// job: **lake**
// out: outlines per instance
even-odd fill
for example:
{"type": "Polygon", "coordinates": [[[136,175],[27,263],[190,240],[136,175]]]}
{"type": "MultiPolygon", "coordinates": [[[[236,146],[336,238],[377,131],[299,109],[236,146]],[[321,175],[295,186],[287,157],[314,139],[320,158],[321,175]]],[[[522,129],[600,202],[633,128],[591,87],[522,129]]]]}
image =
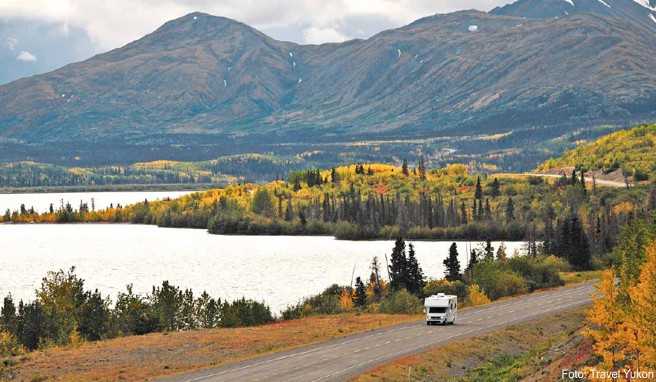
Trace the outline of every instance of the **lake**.
{"type": "Polygon", "coordinates": [[[93,201],[96,210],[101,210],[117,204],[125,205],[143,202],[146,198],[150,201],[159,200],[166,198],[176,198],[196,191],[137,191],[135,192],[85,192],[63,193],[38,193],[16,194],[0,194],[0,214],[4,214],[7,209],[13,210],[19,210],[21,204],[24,204],[28,209],[34,207],[36,211],[42,213],[48,211],[51,203],[56,210],[62,204],[70,203],[75,209],[79,208],[81,202],[87,203],[90,209],[93,201]]]}
{"type": "MultiPolygon", "coordinates": [[[[223,236],[209,234],[203,230],[160,228],[154,226],[95,224],[61,225],[22,225],[0,224],[0,297],[11,292],[15,299],[32,300],[42,277],[49,271],[76,266],[78,275],[85,279],[87,289],[98,289],[115,300],[117,292],[124,291],[127,284],[134,284],[135,292],[148,293],[153,285],[168,280],[183,288],[192,288],[197,294],[205,290],[213,296],[231,300],[244,297],[266,302],[276,313],[306,296],[318,293],[334,283],[349,285],[353,273],[366,279],[370,273],[369,264],[374,256],[378,256],[383,265],[393,246],[392,241],[371,241],[361,242],[339,241],[329,237],[223,236]]],[[[426,275],[433,278],[441,278],[444,271],[443,260],[447,255],[450,242],[415,242],[417,257],[426,275]]],[[[461,265],[467,265],[467,243],[458,243],[461,265]]],[[[523,243],[506,243],[509,255],[516,249],[522,249],[523,243]]]]}

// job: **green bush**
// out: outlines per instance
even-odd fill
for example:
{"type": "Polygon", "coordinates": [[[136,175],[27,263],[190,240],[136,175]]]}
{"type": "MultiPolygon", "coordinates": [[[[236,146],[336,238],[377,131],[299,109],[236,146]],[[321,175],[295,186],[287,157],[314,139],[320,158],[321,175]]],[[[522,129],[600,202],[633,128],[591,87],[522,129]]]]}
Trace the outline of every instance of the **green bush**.
{"type": "Polygon", "coordinates": [[[437,295],[435,294],[443,293],[449,295],[456,295],[460,301],[465,301],[468,295],[468,288],[466,284],[460,280],[452,281],[443,279],[439,280],[431,280],[427,282],[423,290],[423,295],[426,296],[437,295]]]}
{"type": "Polygon", "coordinates": [[[527,283],[520,275],[510,270],[506,269],[505,265],[501,263],[492,261],[484,261],[475,265],[473,272],[473,278],[471,281],[479,286],[490,299],[495,300],[502,297],[525,293],[529,290],[527,283]]]}
{"type": "Polygon", "coordinates": [[[538,257],[518,256],[508,260],[507,264],[511,271],[523,277],[526,281],[526,285],[530,291],[538,289],[564,285],[564,281],[560,277],[559,272],[569,270],[569,265],[562,259],[552,257],[538,257]]]}
{"type": "Polygon", "coordinates": [[[412,314],[421,313],[423,310],[423,305],[421,300],[404,289],[402,289],[394,293],[386,298],[380,303],[379,310],[381,313],[392,314],[412,314]]]}

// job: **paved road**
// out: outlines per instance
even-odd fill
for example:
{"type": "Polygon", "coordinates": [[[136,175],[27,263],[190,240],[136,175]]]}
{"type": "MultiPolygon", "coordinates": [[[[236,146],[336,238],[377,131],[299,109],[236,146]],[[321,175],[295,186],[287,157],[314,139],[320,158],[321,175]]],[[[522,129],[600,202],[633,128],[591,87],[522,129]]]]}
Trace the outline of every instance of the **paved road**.
{"type": "MultiPolygon", "coordinates": [[[[593,180],[598,186],[604,186],[614,188],[626,188],[626,182],[621,182],[608,180],[598,179],[594,179],[594,181],[592,177],[585,177],[586,183],[592,184],[593,180]]],[[[553,174],[531,173],[525,173],[522,175],[539,177],[554,178],[561,178],[563,175],[553,174]]]]}
{"type": "Polygon", "coordinates": [[[559,311],[589,303],[594,288],[591,282],[575,286],[540,292],[491,304],[477,308],[467,309],[459,313],[455,326],[428,326],[423,322],[406,324],[350,336],[320,344],[256,359],[225,367],[167,379],[162,381],[179,382],[252,381],[264,381],[268,382],[281,381],[291,382],[298,381],[340,381],[398,357],[415,353],[453,340],[481,335],[492,330],[555,313],[559,311]]]}

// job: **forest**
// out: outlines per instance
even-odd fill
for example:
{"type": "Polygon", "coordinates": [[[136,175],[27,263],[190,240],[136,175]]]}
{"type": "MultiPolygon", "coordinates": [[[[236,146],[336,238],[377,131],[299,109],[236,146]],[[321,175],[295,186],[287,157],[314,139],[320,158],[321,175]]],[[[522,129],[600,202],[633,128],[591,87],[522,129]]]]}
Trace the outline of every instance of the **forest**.
{"type": "Polygon", "coordinates": [[[281,177],[289,171],[309,165],[306,161],[295,158],[288,159],[271,155],[257,154],[225,155],[213,160],[194,162],[187,162],[164,160],[123,165],[88,167],[69,167],[52,164],[29,162],[0,163],[0,189],[44,188],[63,187],[85,187],[157,185],[221,185],[242,180],[255,181],[270,180],[277,176],[281,177]]]}
{"type": "Polygon", "coordinates": [[[596,262],[613,247],[621,227],[634,215],[654,208],[656,204],[656,189],[649,186],[632,187],[628,189],[600,187],[584,181],[585,171],[575,171],[558,179],[502,175],[469,174],[465,165],[450,165],[445,168],[427,169],[420,160],[413,168],[406,162],[401,167],[379,164],[360,164],[323,170],[305,170],[291,173],[286,179],[262,184],[232,184],[223,188],[192,194],[175,200],[147,201],[130,206],[116,206],[99,212],[87,205],[73,206],[69,204],[51,207],[49,212],[37,214],[28,205],[0,215],[0,221],[23,223],[119,222],[205,229],[214,234],[333,235],[340,239],[353,240],[406,238],[440,240],[525,240],[531,242],[543,241],[545,255],[572,252],[568,247],[573,243],[588,242],[596,262]]]}
{"type": "Polygon", "coordinates": [[[601,171],[604,175],[619,170],[626,176],[631,177],[634,181],[638,182],[656,179],[656,124],[639,126],[631,129],[619,131],[605,136],[597,140],[579,145],[574,149],[569,151],[560,157],[548,160],[540,166],[538,170],[545,171],[555,168],[576,167],[585,171],[601,171]]]}

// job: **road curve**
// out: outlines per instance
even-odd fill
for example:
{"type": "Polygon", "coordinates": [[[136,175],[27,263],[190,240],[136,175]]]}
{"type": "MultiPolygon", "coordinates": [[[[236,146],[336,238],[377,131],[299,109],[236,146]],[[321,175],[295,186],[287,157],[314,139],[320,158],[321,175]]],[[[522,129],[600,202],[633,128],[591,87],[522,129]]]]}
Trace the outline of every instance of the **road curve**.
{"type": "Polygon", "coordinates": [[[296,382],[342,381],[373,367],[403,356],[419,352],[428,348],[447,343],[454,340],[481,335],[494,330],[590,303],[594,287],[592,282],[569,287],[565,287],[531,294],[465,310],[459,314],[455,326],[428,326],[423,322],[405,324],[345,337],[319,344],[255,359],[223,367],[170,378],[162,379],[167,382],[263,381],[270,382],[277,381],[296,382]]]}

